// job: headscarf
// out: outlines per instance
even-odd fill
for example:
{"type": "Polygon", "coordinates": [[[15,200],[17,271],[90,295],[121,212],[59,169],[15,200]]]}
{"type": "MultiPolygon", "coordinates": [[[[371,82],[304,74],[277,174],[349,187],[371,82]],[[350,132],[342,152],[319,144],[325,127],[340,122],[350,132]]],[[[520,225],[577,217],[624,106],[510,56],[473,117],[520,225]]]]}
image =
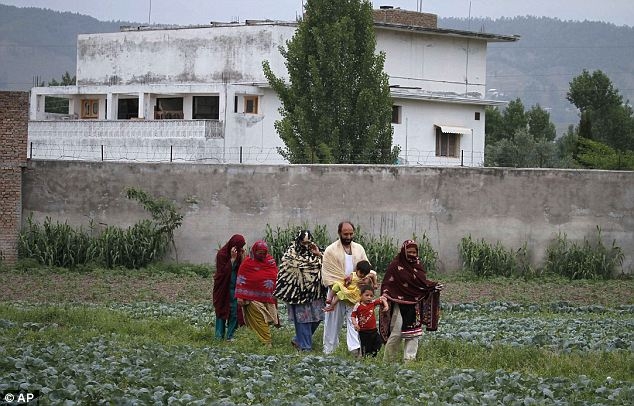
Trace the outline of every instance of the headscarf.
{"type": "Polygon", "coordinates": [[[406,240],[402,245],[400,253],[396,256],[388,266],[381,287],[381,293],[385,295],[391,300],[402,303],[407,303],[412,304],[421,300],[437,283],[427,279],[425,270],[418,257],[408,258],[406,252],[407,248],[414,247],[418,250],[418,246],[416,242],[412,240],[406,240]]]}
{"type": "Polygon", "coordinates": [[[325,297],[326,291],[322,284],[321,273],[321,257],[315,255],[311,252],[309,247],[302,244],[302,242],[313,242],[313,237],[309,230],[300,230],[295,239],[290,245],[281,260],[276,286],[275,295],[278,299],[291,304],[305,304],[310,303],[316,299],[325,297]]]}
{"type": "MultiPolygon", "coordinates": [[[[406,253],[407,248],[415,247],[418,254],[418,244],[412,240],[406,240],[402,245],[400,252],[388,266],[381,287],[381,292],[389,300],[404,305],[413,305],[419,325],[425,325],[428,331],[436,331],[438,322],[440,305],[439,292],[433,288],[439,283],[427,279],[425,270],[418,257],[408,257],[406,253]]],[[[382,337],[385,342],[391,334],[390,325],[392,306],[390,306],[390,312],[380,312],[380,332],[382,337]]]]}
{"type": "MultiPolygon", "coordinates": [[[[225,320],[229,319],[230,311],[230,293],[229,289],[232,271],[231,256],[231,251],[234,247],[239,250],[244,246],[246,242],[243,236],[239,234],[235,234],[230,239],[223,247],[219,249],[216,255],[216,270],[213,276],[214,283],[213,286],[213,303],[215,311],[217,317],[225,320]]],[[[239,267],[241,262],[241,256],[236,257],[236,266],[239,267]]]]}
{"type": "Polygon", "coordinates": [[[250,256],[245,259],[240,266],[237,277],[235,296],[241,299],[266,303],[277,303],[273,294],[275,289],[278,270],[273,256],[268,253],[268,247],[265,241],[259,240],[252,245],[250,256]],[[255,253],[260,250],[265,250],[266,253],[261,257],[255,253]]]}

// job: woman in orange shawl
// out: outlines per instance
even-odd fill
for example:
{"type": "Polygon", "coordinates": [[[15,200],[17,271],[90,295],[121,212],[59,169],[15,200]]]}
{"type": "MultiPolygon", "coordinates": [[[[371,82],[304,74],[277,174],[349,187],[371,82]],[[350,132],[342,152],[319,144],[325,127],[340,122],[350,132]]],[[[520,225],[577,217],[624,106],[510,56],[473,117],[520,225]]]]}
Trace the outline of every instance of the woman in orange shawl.
{"type": "Polygon", "coordinates": [[[272,324],[279,328],[280,323],[274,294],[278,270],[275,260],[268,252],[268,247],[264,241],[259,240],[252,246],[250,256],[244,259],[238,271],[235,295],[243,311],[246,325],[255,331],[261,341],[265,344],[271,346],[272,340],[269,325],[272,324]]]}
{"type": "Polygon", "coordinates": [[[242,312],[238,307],[235,292],[237,272],[244,257],[244,250],[245,240],[242,235],[234,234],[231,238],[223,247],[218,250],[216,257],[216,270],[213,277],[214,282],[213,287],[213,303],[216,316],[215,329],[215,338],[232,340],[238,325],[244,325],[242,312]]]}
{"type": "Polygon", "coordinates": [[[400,252],[388,266],[381,288],[381,293],[389,302],[389,312],[380,312],[380,330],[382,337],[386,342],[384,360],[393,362],[398,356],[401,342],[404,341],[404,360],[408,361],[416,359],[418,347],[418,339],[422,332],[422,326],[425,325],[427,330],[436,331],[439,313],[439,295],[442,285],[427,279],[426,273],[418,256],[418,244],[412,240],[407,240],[403,244],[400,252]]]}

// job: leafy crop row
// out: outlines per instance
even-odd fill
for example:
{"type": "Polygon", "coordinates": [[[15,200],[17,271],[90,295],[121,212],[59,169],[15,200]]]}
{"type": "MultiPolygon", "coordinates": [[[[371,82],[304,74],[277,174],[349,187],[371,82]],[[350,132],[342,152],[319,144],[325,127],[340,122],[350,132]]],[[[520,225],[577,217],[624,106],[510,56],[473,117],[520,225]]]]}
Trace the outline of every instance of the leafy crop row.
{"type": "Polygon", "coordinates": [[[581,375],[575,378],[544,378],[516,372],[448,368],[417,371],[400,365],[376,364],[317,355],[294,355],[280,356],[247,354],[232,350],[183,346],[141,345],[135,348],[120,345],[115,335],[109,338],[97,338],[81,345],[37,342],[30,344],[1,341],[2,346],[0,391],[16,387],[41,391],[46,404],[60,404],[67,400],[89,404],[245,405],[250,404],[285,405],[316,404],[365,404],[370,405],[393,404],[411,405],[420,404],[481,404],[485,405],[578,404],[628,404],[634,397],[634,385],[610,378],[600,381],[581,375]]]}
{"type": "MultiPolygon", "coordinates": [[[[496,302],[488,304],[469,304],[445,306],[441,316],[440,329],[436,332],[424,335],[423,340],[435,340],[440,339],[461,341],[484,346],[488,348],[494,345],[507,345],[515,347],[531,346],[540,347],[557,352],[569,352],[579,350],[605,351],[624,350],[634,351],[634,306],[625,306],[621,309],[614,309],[592,306],[581,308],[547,305],[520,305],[496,302]]],[[[213,307],[208,304],[198,304],[176,303],[171,304],[151,303],[134,303],[126,304],[112,303],[107,308],[123,313],[134,319],[148,319],[175,318],[199,328],[211,325],[215,322],[213,307]]],[[[280,316],[285,329],[292,331],[292,324],[288,321],[285,306],[280,304],[280,316]]],[[[24,310],[37,309],[40,305],[21,303],[12,303],[11,307],[24,310]]],[[[96,305],[77,305],[76,307],[101,308],[96,305]]],[[[68,309],[68,304],[62,307],[68,309]]]]}

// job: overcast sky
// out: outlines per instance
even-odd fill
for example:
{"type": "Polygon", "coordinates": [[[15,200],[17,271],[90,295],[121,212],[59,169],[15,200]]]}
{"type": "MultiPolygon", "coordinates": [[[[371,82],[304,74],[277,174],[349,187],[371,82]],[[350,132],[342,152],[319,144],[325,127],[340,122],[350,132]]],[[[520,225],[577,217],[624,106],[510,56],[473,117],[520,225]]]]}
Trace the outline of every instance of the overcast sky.
{"type": "MultiPolygon", "coordinates": [[[[184,25],[193,24],[205,24],[211,21],[224,21],[254,19],[294,20],[301,13],[303,0],[128,0],[0,0],[0,4],[13,5],[21,7],[40,7],[89,15],[103,21],[117,20],[143,23],[147,22],[184,25]]],[[[391,5],[403,9],[415,11],[422,5],[422,11],[434,13],[441,17],[468,17],[470,8],[472,17],[489,17],[493,18],[532,15],[558,18],[563,20],[594,21],[601,21],[630,26],[634,25],[634,0],[422,0],[373,0],[375,9],[382,5],[391,5]]]]}

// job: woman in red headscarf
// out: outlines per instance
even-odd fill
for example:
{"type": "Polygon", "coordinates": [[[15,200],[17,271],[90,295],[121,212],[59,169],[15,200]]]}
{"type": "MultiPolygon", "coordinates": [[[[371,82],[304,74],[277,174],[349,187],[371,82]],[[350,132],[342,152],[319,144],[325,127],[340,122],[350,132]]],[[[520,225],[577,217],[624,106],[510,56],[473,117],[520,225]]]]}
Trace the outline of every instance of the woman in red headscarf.
{"type": "Polygon", "coordinates": [[[274,294],[278,270],[275,260],[268,252],[268,246],[263,240],[259,240],[252,246],[250,256],[244,259],[238,271],[235,296],[243,310],[246,325],[255,331],[262,342],[270,347],[272,340],[269,325],[272,324],[279,327],[280,323],[274,294]]]}
{"type": "Polygon", "coordinates": [[[386,343],[384,357],[385,361],[394,361],[398,356],[401,342],[404,341],[404,360],[408,361],[416,358],[418,347],[418,339],[422,334],[422,326],[425,325],[427,330],[434,331],[437,327],[439,312],[439,293],[442,289],[442,285],[427,279],[426,273],[418,256],[418,244],[412,240],[407,240],[403,244],[400,252],[388,266],[381,288],[381,293],[389,302],[389,312],[381,312],[380,319],[380,329],[382,337],[386,343]]]}
{"type": "Polygon", "coordinates": [[[245,255],[244,246],[246,242],[242,235],[234,234],[231,238],[218,252],[216,256],[216,270],[213,277],[214,281],[213,290],[213,303],[216,315],[215,330],[215,338],[232,340],[236,329],[240,325],[244,324],[242,317],[242,313],[238,306],[235,296],[235,291],[237,275],[238,270],[245,255]]]}

